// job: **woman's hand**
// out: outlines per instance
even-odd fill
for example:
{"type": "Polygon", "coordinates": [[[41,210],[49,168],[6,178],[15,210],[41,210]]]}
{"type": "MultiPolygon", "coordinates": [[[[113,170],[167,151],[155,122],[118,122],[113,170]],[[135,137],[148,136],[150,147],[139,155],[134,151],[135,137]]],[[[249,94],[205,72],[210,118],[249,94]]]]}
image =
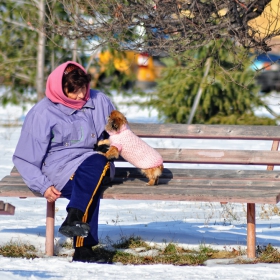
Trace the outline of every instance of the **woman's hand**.
{"type": "Polygon", "coordinates": [[[61,192],[57,190],[56,190],[54,186],[51,186],[45,191],[44,196],[47,200],[49,202],[54,202],[61,196],[61,192]]]}

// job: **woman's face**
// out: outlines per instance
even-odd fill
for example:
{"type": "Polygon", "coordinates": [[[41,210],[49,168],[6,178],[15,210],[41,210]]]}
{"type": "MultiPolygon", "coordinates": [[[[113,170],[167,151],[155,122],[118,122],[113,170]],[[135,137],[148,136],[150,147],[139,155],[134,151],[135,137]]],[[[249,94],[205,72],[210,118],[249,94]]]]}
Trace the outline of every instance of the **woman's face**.
{"type": "Polygon", "coordinates": [[[85,97],[87,92],[87,86],[84,86],[80,88],[73,92],[66,92],[66,96],[71,99],[76,100],[84,100],[85,97]]]}

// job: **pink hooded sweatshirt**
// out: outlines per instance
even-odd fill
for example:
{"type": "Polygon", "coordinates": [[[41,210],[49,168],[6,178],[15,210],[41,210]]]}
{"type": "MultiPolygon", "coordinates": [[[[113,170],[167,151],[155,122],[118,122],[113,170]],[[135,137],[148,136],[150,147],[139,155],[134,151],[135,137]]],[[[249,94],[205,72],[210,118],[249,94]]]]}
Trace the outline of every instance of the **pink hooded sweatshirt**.
{"type": "Polygon", "coordinates": [[[130,130],[128,125],[123,125],[119,132],[109,132],[107,131],[110,136],[109,140],[111,145],[117,147],[120,154],[123,158],[136,167],[142,169],[146,169],[160,166],[164,162],[161,156],[158,152],[137,136],[130,130]]]}
{"type": "Polygon", "coordinates": [[[86,70],[79,64],[73,61],[68,61],[58,66],[49,76],[47,80],[46,87],[46,95],[51,101],[55,103],[59,103],[71,108],[76,109],[80,109],[85,105],[88,100],[90,96],[90,88],[88,84],[88,86],[86,95],[84,100],[75,100],[71,99],[64,95],[62,87],[62,78],[65,70],[68,65],[69,64],[73,64],[77,66],[83,70],[86,74],[86,70]]]}

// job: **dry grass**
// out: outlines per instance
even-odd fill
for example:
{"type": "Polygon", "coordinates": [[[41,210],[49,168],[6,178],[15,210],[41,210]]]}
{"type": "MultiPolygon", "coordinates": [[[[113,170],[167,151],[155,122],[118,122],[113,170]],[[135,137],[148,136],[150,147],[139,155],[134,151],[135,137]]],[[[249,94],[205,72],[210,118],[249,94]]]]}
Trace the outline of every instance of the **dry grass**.
{"type": "MultiPolygon", "coordinates": [[[[234,249],[230,251],[226,250],[215,250],[209,246],[201,245],[198,250],[191,249],[187,249],[180,247],[173,243],[169,243],[160,248],[151,246],[139,237],[132,236],[128,238],[122,237],[121,240],[109,246],[98,245],[93,247],[93,252],[95,255],[97,260],[101,260],[105,263],[121,263],[125,265],[131,264],[135,265],[162,264],[169,264],[182,266],[187,265],[203,265],[206,260],[211,259],[236,259],[236,263],[242,264],[247,263],[280,263],[280,252],[269,244],[268,246],[261,248],[257,248],[258,257],[252,260],[240,258],[237,257],[244,255],[245,252],[240,249],[234,249]],[[149,252],[156,252],[156,254],[149,254],[149,252]],[[138,248],[142,248],[139,254],[138,248]]],[[[40,256],[33,245],[26,244],[12,241],[0,247],[0,255],[7,257],[14,257],[32,259],[40,256]]],[[[62,248],[70,248],[70,243],[68,241],[61,245],[62,248]]]]}
{"type": "Polygon", "coordinates": [[[36,249],[33,245],[25,244],[24,244],[20,242],[12,242],[12,241],[3,246],[0,246],[0,255],[2,255],[5,257],[20,257],[29,259],[31,258],[33,259],[38,257],[38,255],[36,251],[36,249]]]}
{"type": "Polygon", "coordinates": [[[258,262],[265,263],[280,263],[280,253],[277,249],[273,248],[269,243],[268,246],[265,247],[264,250],[261,251],[258,258],[257,257],[258,262]]]}

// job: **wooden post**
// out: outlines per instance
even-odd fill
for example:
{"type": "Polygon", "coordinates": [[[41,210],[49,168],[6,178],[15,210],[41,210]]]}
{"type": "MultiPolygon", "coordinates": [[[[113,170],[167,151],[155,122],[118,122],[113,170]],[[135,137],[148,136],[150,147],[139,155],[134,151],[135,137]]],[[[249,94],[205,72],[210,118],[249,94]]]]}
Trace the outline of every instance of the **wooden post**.
{"type": "MultiPolygon", "coordinates": [[[[274,140],[272,144],[271,151],[278,151],[279,143],[279,141],[274,140]]],[[[268,165],[267,168],[268,171],[270,171],[274,170],[274,165],[268,165]]]]}
{"type": "MultiPolygon", "coordinates": [[[[247,203],[247,256],[250,258],[255,258],[256,256],[256,224],[255,211],[256,213],[255,207],[255,203],[247,203]]],[[[271,151],[277,151],[279,147],[279,142],[278,140],[274,140],[272,144],[271,151]]],[[[274,170],[274,165],[268,165],[266,170],[270,171],[274,170]]]]}
{"type": "Polygon", "coordinates": [[[250,258],[255,258],[256,256],[256,242],[255,223],[255,203],[247,203],[247,257],[250,258]]]}
{"type": "Polygon", "coordinates": [[[53,256],[54,254],[54,225],[55,207],[55,202],[52,203],[48,202],[47,203],[46,222],[46,237],[45,250],[45,254],[48,256],[53,256]]]}

